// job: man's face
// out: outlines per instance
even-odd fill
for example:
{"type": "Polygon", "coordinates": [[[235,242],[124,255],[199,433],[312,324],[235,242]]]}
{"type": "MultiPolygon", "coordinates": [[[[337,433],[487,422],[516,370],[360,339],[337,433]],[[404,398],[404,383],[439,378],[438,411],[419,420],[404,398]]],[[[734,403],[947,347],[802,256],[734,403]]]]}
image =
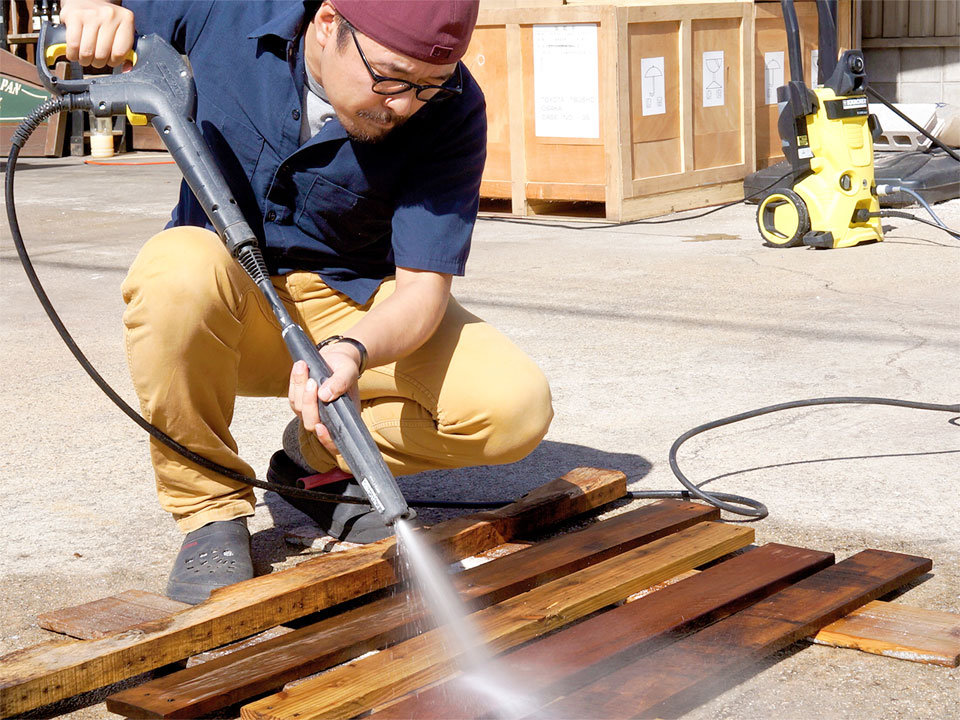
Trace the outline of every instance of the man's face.
{"type": "Polygon", "coordinates": [[[454,73],[457,64],[433,65],[395,52],[357,31],[356,44],[348,31],[343,41],[338,42],[339,23],[333,6],[328,1],[322,5],[308,28],[305,43],[305,61],[313,76],[320,82],[343,127],[351,138],[364,142],[377,142],[416,113],[425,103],[417,99],[413,89],[397,95],[382,95],[372,92],[373,80],[363,58],[377,75],[404,80],[423,85],[441,85],[454,73]]]}

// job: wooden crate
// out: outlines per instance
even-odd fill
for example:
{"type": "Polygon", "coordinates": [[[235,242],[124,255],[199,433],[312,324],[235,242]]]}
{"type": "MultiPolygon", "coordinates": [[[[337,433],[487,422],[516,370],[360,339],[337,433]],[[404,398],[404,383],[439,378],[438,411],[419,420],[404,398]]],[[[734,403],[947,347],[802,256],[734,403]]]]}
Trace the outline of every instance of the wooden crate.
{"type": "MultiPolygon", "coordinates": [[[[775,88],[790,79],[786,33],[780,1],[755,2],[754,11],[754,69],[757,168],[767,167],[784,159],[779,133],[777,127],[778,110],[775,88]]],[[[795,7],[800,30],[805,82],[812,87],[817,84],[816,71],[813,65],[812,54],[818,51],[818,17],[815,0],[795,0],[795,7]]],[[[840,52],[854,47],[853,4],[850,0],[838,0],[838,47],[840,52]]]]}
{"type": "Polygon", "coordinates": [[[753,118],[753,3],[718,1],[695,2],[570,5],[559,7],[481,9],[478,26],[464,61],[486,92],[489,124],[488,159],[481,188],[482,197],[509,199],[514,214],[535,214],[541,201],[604,203],[604,216],[611,221],[625,221],[742,197],[742,178],[755,168],[753,118]],[[722,82],[722,95],[704,85],[704,74],[722,82]],[[706,72],[704,54],[721,67],[706,72]]]}

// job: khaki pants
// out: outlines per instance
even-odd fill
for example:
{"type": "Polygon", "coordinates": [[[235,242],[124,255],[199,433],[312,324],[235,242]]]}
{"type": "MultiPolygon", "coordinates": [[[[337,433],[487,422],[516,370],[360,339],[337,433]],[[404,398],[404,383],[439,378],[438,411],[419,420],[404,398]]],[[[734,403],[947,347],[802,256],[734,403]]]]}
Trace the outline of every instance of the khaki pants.
{"type": "MultiPolygon", "coordinates": [[[[145,243],[123,285],[125,337],[130,370],[145,418],[184,445],[207,458],[251,476],[253,469],[241,459],[230,429],[236,395],[286,397],[292,362],[272,313],[255,284],[235,262],[214,232],[185,226],[164,231],[145,243]]],[[[451,300],[439,329],[419,350],[395,363],[366,370],[359,384],[363,419],[395,476],[427,470],[513,462],[527,455],[542,439],[553,415],[548,384],[536,364],[500,333],[451,300]]],[[[160,502],[175,518],[185,533],[213,521],[253,514],[254,496],[252,488],[196,466],[153,439],[150,449],[160,502]]],[[[315,273],[295,272],[272,280],[293,319],[316,341],[349,331],[362,315],[393,292],[393,278],[384,281],[371,301],[361,307],[325,284],[315,273]]],[[[346,466],[342,458],[330,456],[313,436],[300,429],[303,454],[317,471],[346,466]]]]}

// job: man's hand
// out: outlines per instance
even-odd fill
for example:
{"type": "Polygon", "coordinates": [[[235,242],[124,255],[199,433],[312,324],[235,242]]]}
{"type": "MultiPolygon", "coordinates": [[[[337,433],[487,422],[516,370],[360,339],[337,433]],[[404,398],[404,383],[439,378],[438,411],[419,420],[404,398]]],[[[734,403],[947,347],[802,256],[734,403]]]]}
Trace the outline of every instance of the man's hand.
{"type": "MultiPolygon", "coordinates": [[[[368,367],[375,367],[396,361],[417,349],[434,333],[443,317],[449,299],[452,276],[444,274],[397,267],[395,290],[391,296],[365,314],[346,334],[362,343],[368,352],[368,367]]],[[[357,384],[361,359],[359,350],[350,343],[336,342],[325,346],[320,352],[332,371],[331,377],[318,388],[314,379],[309,378],[305,362],[299,361],[292,368],[288,395],[291,407],[300,418],[305,429],[316,434],[323,447],[336,456],[337,450],[328,431],[319,420],[319,401],[330,402],[349,391],[358,404],[357,384]]]]}
{"type": "Polygon", "coordinates": [[[347,343],[334,343],[321,349],[321,357],[325,360],[331,371],[331,376],[318,388],[316,379],[308,377],[307,364],[303,360],[294,363],[291,373],[288,395],[291,407],[300,419],[307,431],[314,432],[325,449],[333,455],[337,456],[338,450],[327,428],[320,422],[319,409],[319,402],[330,403],[347,392],[359,408],[359,395],[356,384],[359,376],[360,353],[354,346],[347,343]]]}
{"type": "Polygon", "coordinates": [[[66,29],[66,56],[68,60],[78,62],[82,65],[101,68],[107,65],[114,67],[122,65],[127,54],[133,48],[134,36],[134,17],[132,11],[106,0],[63,0],[59,16],[66,29]]]}

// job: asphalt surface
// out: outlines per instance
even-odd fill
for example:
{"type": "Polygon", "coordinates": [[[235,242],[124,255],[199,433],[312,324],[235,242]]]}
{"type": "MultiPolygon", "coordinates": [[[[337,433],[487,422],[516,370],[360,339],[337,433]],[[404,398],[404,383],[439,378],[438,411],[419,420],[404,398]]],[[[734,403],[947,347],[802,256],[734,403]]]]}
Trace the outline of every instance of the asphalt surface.
{"type": "MultiPolygon", "coordinates": [[[[764,248],[757,235],[753,208],[741,205],[677,223],[595,228],[593,223],[525,224],[480,220],[466,277],[455,280],[454,293],[463,304],[504,331],[538,361],[551,381],[557,415],[545,441],[528,459],[511,466],[426,474],[401,480],[407,497],[451,499],[511,499],[578,465],[622,469],[635,489],[679,489],[667,463],[668,449],[681,433],[702,423],[778,403],[817,397],[871,396],[939,403],[960,402],[960,241],[911,220],[888,219],[885,242],[836,251],[764,248]]],[[[161,593],[181,536],[156,503],[144,433],[110,404],[69,355],[27,284],[4,222],[0,252],[0,360],[3,406],[0,416],[0,548],[0,654],[35,644],[50,636],[35,625],[36,614],[137,588],[161,593]]],[[[767,504],[771,517],[754,525],[759,543],[780,542],[835,552],[839,560],[868,547],[932,557],[934,571],[894,602],[960,613],[960,462],[960,419],[948,413],[868,405],[833,405],[771,414],[699,435],[680,449],[683,472],[710,489],[747,495],[767,504]]],[[[118,393],[134,403],[122,347],[120,282],[142,242],[162,227],[176,198],[179,176],[174,166],[98,167],[67,159],[22,159],[17,172],[17,209],[36,270],[79,345],[118,393]]],[[[689,713],[689,718],[956,718],[959,671],[801,643],[774,657],[751,676],[689,713]]],[[[252,541],[259,574],[296,563],[304,550],[284,541],[284,533],[306,519],[272,493],[260,493],[252,541]]],[[[284,399],[238,400],[234,428],[242,452],[262,475],[290,415],[284,399]]],[[[960,200],[934,208],[949,225],[960,229],[960,200]]],[[[110,717],[102,703],[69,714],[76,718],[110,717]]],[[[425,513],[430,521],[452,513],[425,513]]]]}

